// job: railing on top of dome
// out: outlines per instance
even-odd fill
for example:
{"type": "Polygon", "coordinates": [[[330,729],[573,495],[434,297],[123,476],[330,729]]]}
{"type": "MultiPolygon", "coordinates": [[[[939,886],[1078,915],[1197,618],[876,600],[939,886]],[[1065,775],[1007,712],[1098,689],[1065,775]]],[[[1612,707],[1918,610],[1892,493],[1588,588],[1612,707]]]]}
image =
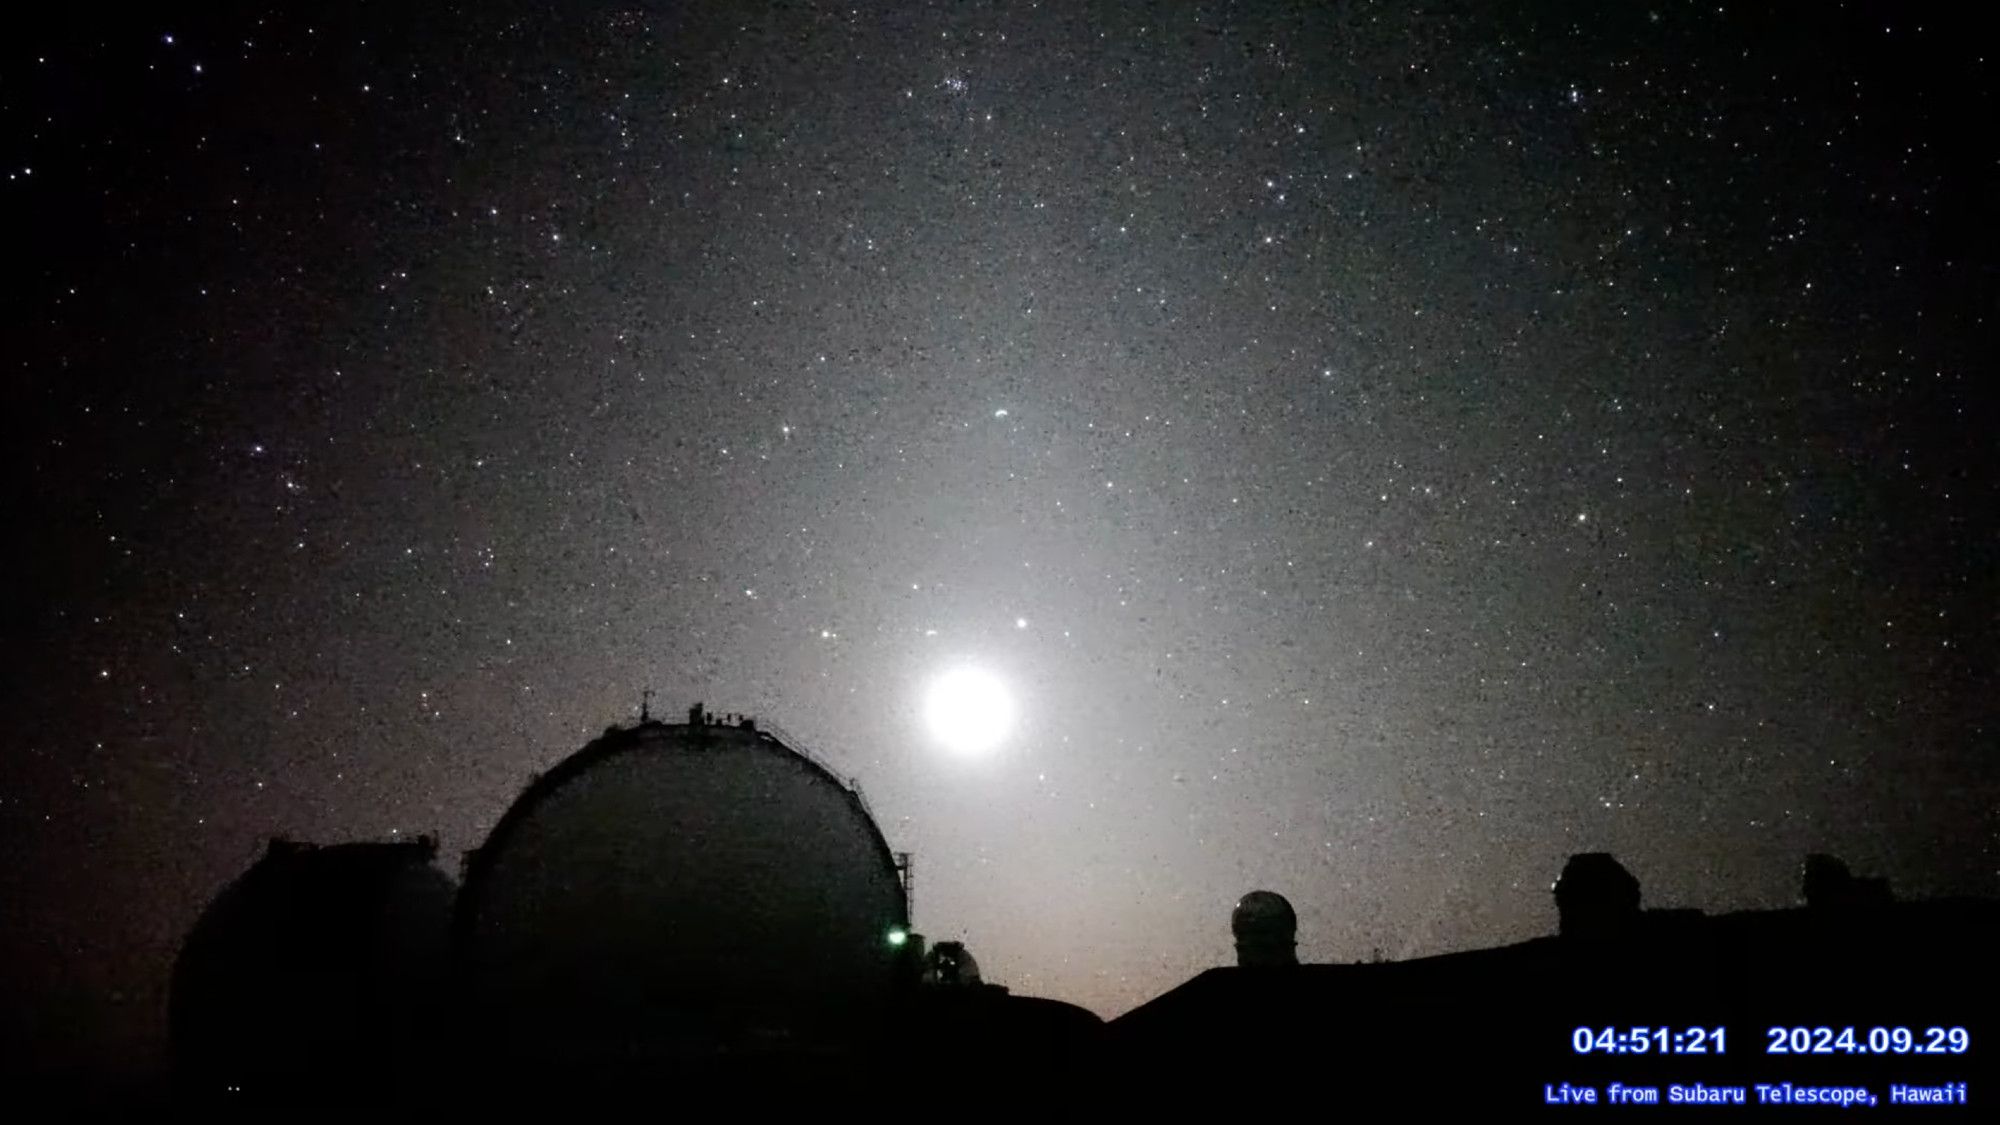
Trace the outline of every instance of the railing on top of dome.
{"type": "Polygon", "coordinates": [[[813,751],[805,742],[777,724],[749,716],[728,716],[736,721],[731,724],[753,731],[802,756],[835,778],[845,789],[856,797],[871,820],[876,819],[858,779],[847,775],[823,756],[813,751]]]}
{"type": "MultiPolygon", "coordinates": [[[[854,796],[871,819],[875,816],[858,779],[844,773],[831,762],[811,749],[808,744],[780,726],[746,714],[709,711],[698,702],[689,709],[688,721],[692,725],[707,725],[731,727],[754,733],[806,759],[834,778],[848,792],[854,796]]],[[[648,712],[642,708],[642,722],[649,718],[648,712]]]]}

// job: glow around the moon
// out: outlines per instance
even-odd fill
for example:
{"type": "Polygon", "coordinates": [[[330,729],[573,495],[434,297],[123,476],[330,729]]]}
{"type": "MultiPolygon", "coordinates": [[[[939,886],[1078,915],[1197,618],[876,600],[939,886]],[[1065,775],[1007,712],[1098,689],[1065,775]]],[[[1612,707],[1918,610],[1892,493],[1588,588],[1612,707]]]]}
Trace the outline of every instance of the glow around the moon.
{"type": "Polygon", "coordinates": [[[930,684],[924,707],[925,722],[932,734],[946,748],[961,754],[977,754],[989,751],[1003,741],[1012,728],[1014,717],[1013,701],[1004,684],[990,674],[975,668],[957,668],[940,675],[930,684]]]}

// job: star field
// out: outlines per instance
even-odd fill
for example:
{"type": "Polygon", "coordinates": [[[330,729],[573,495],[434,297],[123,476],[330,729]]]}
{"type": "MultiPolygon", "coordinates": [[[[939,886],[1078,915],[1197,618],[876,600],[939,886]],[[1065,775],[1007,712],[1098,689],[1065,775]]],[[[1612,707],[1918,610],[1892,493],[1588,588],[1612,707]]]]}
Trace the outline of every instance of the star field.
{"type": "Polygon", "coordinates": [[[970,943],[990,980],[1116,1014],[1229,957],[1228,907],[1256,886],[1296,903],[1306,960],[1403,957],[1517,941],[1553,930],[1548,886],[1570,852],[1614,850],[1657,904],[1720,910],[1791,903],[1803,853],[1828,850],[1910,894],[1991,892],[2000,864],[1991,680],[1995,622],[1991,61],[1979,36],[1884,5],[1814,12],[1729,5],[953,5],[405,10],[377,5],[336,19],[242,6],[49,24],[12,41],[0,96],[12,239],[8,736],[0,767],[9,1004],[50,1055],[157,1050],[167,965],[199,908],[275,835],[323,841],[441,832],[448,856],[476,846],[528,779],[655,698],[765,717],[859,779],[892,845],[915,852],[917,928],[970,943]],[[986,758],[940,754],[918,719],[925,680],[958,660],[978,663],[1015,693],[1016,730],[986,758]]]}

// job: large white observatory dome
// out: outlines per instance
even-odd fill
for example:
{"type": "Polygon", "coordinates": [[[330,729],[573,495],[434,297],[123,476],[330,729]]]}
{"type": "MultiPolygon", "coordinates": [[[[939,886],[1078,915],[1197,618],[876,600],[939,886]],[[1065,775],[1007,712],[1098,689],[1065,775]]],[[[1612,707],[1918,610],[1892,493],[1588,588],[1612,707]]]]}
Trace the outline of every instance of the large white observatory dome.
{"type": "Polygon", "coordinates": [[[897,862],[855,788],[797,748],[747,719],[724,722],[695,708],[685,725],[650,721],[610,731],[532,783],[468,860],[454,923],[456,952],[478,1026],[513,1049],[574,1058],[794,1049],[854,1034],[855,1021],[880,1012],[899,979],[909,912],[897,862]]]}

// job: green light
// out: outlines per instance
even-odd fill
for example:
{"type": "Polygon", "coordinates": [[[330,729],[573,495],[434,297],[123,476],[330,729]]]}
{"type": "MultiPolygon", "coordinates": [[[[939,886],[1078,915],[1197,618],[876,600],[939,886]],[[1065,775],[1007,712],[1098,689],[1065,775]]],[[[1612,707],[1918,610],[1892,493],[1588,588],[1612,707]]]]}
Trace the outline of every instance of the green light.
{"type": "Polygon", "coordinates": [[[888,944],[893,947],[901,947],[908,941],[908,932],[899,926],[890,930],[888,934],[888,944]]]}

